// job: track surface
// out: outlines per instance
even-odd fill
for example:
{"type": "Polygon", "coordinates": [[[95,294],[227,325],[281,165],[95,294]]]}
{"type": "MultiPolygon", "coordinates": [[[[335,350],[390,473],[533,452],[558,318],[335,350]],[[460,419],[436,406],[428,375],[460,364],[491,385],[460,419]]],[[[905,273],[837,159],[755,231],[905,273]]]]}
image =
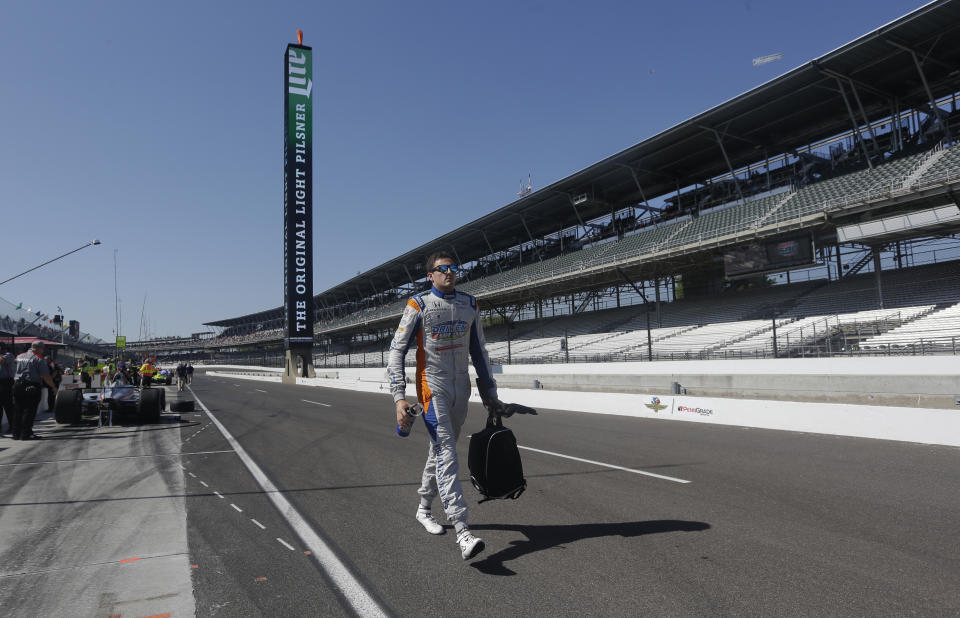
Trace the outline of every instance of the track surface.
{"type": "MultiPolygon", "coordinates": [[[[461,474],[470,505],[470,525],[486,542],[487,550],[470,562],[461,561],[452,533],[431,537],[413,519],[427,439],[422,424],[405,440],[394,435],[392,402],[384,395],[198,375],[192,389],[314,529],[332,545],[362,583],[394,614],[405,615],[952,615],[960,612],[960,541],[955,529],[960,507],[960,449],[947,447],[546,410],[536,417],[515,417],[507,421],[523,446],[690,481],[684,484],[528,450],[522,451],[529,490],[517,501],[476,503],[478,496],[466,479],[466,434],[461,440],[461,474]]],[[[211,453],[183,458],[190,555],[197,615],[349,615],[315,560],[238,459],[217,429],[199,407],[195,426],[181,426],[182,451],[211,453]]],[[[481,428],[486,413],[472,404],[464,434],[481,428]]]]}

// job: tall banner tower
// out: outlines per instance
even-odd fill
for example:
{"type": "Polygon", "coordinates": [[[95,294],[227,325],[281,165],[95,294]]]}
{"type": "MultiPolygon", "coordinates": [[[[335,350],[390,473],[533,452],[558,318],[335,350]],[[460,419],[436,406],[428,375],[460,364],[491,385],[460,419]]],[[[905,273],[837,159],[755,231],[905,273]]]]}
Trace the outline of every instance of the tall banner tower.
{"type": "Polygon", "coordinates": [[[313,325],[314,321],[312,253],[312,49],[303,45],[302,32],[297,30],[298,44],[288,44],[284,58],[284,292],[286,361],[283,383],[295,383],[297,377],[314,377],[313,356],[313,325]]]}

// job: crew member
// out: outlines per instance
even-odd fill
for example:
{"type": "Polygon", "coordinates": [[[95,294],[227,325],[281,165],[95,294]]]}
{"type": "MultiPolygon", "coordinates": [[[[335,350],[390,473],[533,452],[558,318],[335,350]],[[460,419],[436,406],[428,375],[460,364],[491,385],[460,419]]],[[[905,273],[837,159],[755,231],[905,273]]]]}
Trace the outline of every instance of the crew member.
{"type": "Polygon", "coordinates": [[[456,443],[466,418],[471,386],[468,370],[469,355],[476,370],[482,400],[489,405],[499,405],[488,357],[476,298],[454,290],[458,269],[449,253],[435,253],[428,258],[426,266],[432,288],[409,299],[392,342],[387,370],[395,403],[397,424],[408,426],[414,420],[406,411],[411,405],[405,398],[404,356],[413,343],[418,347],[416,378],[417,397],[424,409],[423,419],[429,433],[430,445],[419,491],[420,503],[415,517],[430,534],[442,534],[444,530],[431,513],[432,501],[439,495],[447,518],[454,526],[461,555],[466,561],[484,549],[484,542],[470,532],[467,521],[467,507],[460,482],[456,443]]]}
{"type": "Polygon", "coordinates": [[[140,368],[141,382],[141,387],[149,387],[156,372],[155,368],[148,357],[140,368]]]}
{"type": "Polygon", "coordinates": [[[37,409],[42,396],[41,389],[44,384],[52,390],[56,388],[49,374],[49,369],[47,363],[43,357],[44,345],[41,341],[33,341],[31,349],[16,357],[16,365],[14,387],[14,401],[18,411],[17,422],[13,428],[13,439],[18,440],[38,439],[41,437],[33,433],[33,425],[37,409]]]}
{"type": "Polygon", "coordinates": [[[13,354],[7,351],[4,345],[0,342],[0,426],[2,426],[4,412],[6,415],[7,423],[11,433],[15,423],[14,419],[18,414],[15,407],[13,399],[13,391],[16,361],[13,354]]]}
{"type": "Polygon", "coordinates": [[[78,366],[78,370],[80,374],[81,381],[83,382],[84,388],[91,388],[92,382],[92,370],[89,365],[86,359],[82,359],[78,366]]]}

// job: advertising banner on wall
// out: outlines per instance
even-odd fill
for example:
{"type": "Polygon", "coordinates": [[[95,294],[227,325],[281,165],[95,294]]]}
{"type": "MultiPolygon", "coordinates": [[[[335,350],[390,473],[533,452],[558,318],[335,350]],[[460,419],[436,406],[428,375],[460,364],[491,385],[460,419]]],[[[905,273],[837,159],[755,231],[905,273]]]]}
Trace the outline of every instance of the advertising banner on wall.
{"type": "Polygon", "coordinates": [[[306,46],[289,44],[284,57],[284,295],[286,344],[304,344],[313,342],[312,205],[312,49],[306,46]]]}

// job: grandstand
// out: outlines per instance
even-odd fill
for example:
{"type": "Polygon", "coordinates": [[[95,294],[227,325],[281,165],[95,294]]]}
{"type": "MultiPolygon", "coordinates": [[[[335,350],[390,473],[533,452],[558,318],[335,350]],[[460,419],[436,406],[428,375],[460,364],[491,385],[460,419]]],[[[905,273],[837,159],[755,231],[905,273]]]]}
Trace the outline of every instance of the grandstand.
{"type": "MultiPolygon", "coordinates": [[[[426,287],[423,261],[434,250],[452,251],[466,270],[457,288],[481,299],[491,357],[499,363],[910,353],[955,353],[951,308],[960,302],[960,222],[953,218],[935,227],[906,226],[881,236],[841,240],[838,230],[957,204],[960,181],[960,116],[956,104],[960,91],[960,0],[946,0],[932,3],[754,89],[342,283],[315,296],[317,366],[380,366],[406,298],[426,287]],[[776,254],[794,246],[807,258],[778,263],[776,254]],[[766,262],[742,261],[751,252],[766,252],[766,262]]],[[[201,345],[211,355],[241,362],[282,353],[283,310],[279,307],[207,323],[221,332],[201,345]]]]}
{"type": "Polygon", "coordinates": [[[79,351],[97,354],[109,344],[89,333],[78,331],[73,333],[64,325],[54,324],[53,316],[27,308],[23,308],[23,303],[15,304],[0,297],[0,331],[19,337],[37,337],[52,341],[61,341],[79,351]]]}

